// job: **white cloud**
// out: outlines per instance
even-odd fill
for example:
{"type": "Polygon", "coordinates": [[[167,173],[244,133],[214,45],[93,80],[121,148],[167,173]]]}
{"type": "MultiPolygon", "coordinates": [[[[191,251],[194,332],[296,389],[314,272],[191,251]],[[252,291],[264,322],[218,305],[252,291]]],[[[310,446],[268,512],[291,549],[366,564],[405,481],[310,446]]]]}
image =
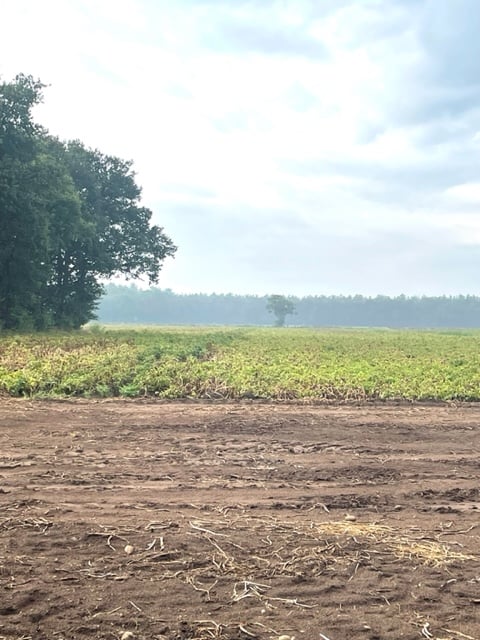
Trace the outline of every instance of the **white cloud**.
{"type": "Polygon", "coordinates": [[[480,204],[480,182],[475,183],[468,183],[456,185],[447,189],[445,193],[447,196],[462,203],[475,203],[480,204]]]}
{"type": "MultiPolygon", "coordinates": [[[[474,210],[480,198],[480,185],[472,174],[480,121],[468,101],[476,97],[469,84],[461,93],[463,103],[454,103],[443,84],[434,85],[422,13],[429,0],[417,3],[415,10],[401,2],[335,2],[320,16],[317,4],[298,0],[265,2],[114,0],[18,0],[0,4],[0,74],[7,79],[19,72],[30,73],[52,86],[45,91],[45,104],[38,108],[38,118],[57,136],[82,139],[86,144],[134,161],[146,204],[179,246],[178,258],[166,266],[162,284],[181,290],[281,291],[287,280],[290,292],[319,293],[327,286],[322,275],[326,268],[318,254],[328,255],[329,264],[343,263],[329,271],[328,290],[350,291],[368,279],[368,290],[409,292],[414,284],[403,245],[415,247],[416,265],[421,246],[448,253],[447,237],[451,237],[452,261],[458,261],[457,245],[480,243],[474,210]],[[371,248],[388,237],[390,265],[384,267],[371,248]],[[231,263],[234,254],[242,267],[231,263]]],[[[425,291],[434,290],[435,272],[426,257],[419,276],[425,291]]]]}

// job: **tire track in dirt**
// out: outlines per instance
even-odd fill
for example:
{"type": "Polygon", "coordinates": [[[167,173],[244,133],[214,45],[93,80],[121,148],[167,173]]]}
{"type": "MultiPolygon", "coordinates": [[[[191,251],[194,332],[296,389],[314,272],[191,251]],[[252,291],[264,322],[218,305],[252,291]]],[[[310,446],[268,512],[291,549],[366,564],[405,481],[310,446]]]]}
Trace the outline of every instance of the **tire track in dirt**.
{"type": "Polygon", "coordinates": [[[307,406],[295,405],[127,402],[37,402],[6,400],[0,408],[0,639],[39,638],[118,638],[128,629],[139,639],[155,638],[163,640],[277,638],[282,634],[308,638],[364,638],[370,640],[428,638],[458,640],[480,639],[480,508],[479,481],[480,407],[307,406]]]}

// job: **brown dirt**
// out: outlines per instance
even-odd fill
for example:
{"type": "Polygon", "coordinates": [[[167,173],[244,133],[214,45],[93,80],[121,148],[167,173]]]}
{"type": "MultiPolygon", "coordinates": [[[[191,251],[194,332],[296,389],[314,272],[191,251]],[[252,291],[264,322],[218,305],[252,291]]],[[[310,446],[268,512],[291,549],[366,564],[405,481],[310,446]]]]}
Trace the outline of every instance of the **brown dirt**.
{"type": "Polygon", "coordinates": [[[307,639],[480,639],[480,407],[317,407],[286,405],[154,403],[118,401],[36,402],[3,399],[0,408],[0,639],[60,640],[106,638],[159,639],[277,639],[282,635],[307,639]]]}

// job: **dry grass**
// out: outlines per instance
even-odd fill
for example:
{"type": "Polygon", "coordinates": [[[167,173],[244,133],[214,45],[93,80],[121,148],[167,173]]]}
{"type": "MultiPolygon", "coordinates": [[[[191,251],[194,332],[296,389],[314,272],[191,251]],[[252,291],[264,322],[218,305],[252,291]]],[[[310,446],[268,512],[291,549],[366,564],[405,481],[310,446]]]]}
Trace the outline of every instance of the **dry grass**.
{"type": "MultiPolygon", "coordinates": [[[[381,522],[364,522],[341,520],[313,521],[311,513],[304,513],[302,518],[255,516],[240,507],[219,508],[207,518],[176,518],[171,512],[165,520],[143,523],[133,529],[103,526],[98,530],[86,532],[86,539],[98,540],[97,555],[86,566],[81,564],[61,571],[61,580],[77,581],[90,580],[129,581],[140,569],[149,572],[152,581],[179,580],[208,603],[219,602],[238,609],[238,622],[226,624],[210,619],[192,621],[188,634],[198,640],[228,640],[236,637],[275,639],[285,633],[248,617],[240,603],[247,599],[254,601],[267,612],[287,608],[307,610],[318,606],[312,596],[285,586],[323,576],[324,581],[335,575],[348,582],[365,568],[379,571],[387,564],[403,572],[420,564],[438,569],[475,560],[473,556],[462,553],[460,543],[454,541],[448,544],[424,535],[417,529],[397,530],[381,522]],[[125,542],[135,550],[130,553],[125,552],[125,542]],[[190,538],[191,544],[180,543],[190,538]]],[[[433,632],[429,622],[413,619],[412,623],[426,640],[476,640],[470,636],[440,627],[441,632],[433,632]]],[[[42,518],[28,519],[9,517],[0,521],[0,530],[31,527],[44,531],[51,523],[42,518]]],[[[127,604],[137,613],[144,615],[143,609],[132,601],[127,604]]],[[[379,588],[378,597],[388,606],[392,605],[379,588]]],[[[116,606],[111,610],[116,613],[122,607],[116,606]]]]}

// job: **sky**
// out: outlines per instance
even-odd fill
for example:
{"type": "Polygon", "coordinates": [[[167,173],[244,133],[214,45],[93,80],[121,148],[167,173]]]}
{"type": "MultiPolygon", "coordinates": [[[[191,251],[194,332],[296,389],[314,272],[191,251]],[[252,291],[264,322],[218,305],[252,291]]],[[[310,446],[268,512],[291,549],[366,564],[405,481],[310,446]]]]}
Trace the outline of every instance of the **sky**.
{"type": "Polygon", "coordinates": [[[0,0],[0,77],[9,81],[19,72],[39,77],[48,87],[35,118],[63,139],[80,139],[87,145],[133,161],[144,204],[178,247],[176,257],[165,262],[158,285],[179,292],[218,292],[307,295],[335,294],[394,295],[480,294],[480,2],[476,0],[41,0],[0,0]]]}

